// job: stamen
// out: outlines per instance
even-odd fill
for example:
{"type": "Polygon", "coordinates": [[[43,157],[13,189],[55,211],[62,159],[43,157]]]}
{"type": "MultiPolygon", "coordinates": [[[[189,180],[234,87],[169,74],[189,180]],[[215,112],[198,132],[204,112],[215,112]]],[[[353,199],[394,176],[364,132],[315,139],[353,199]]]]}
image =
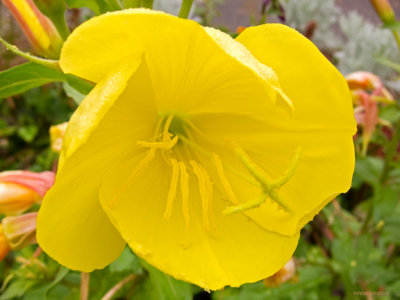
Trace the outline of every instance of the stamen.
{"type": "Polygon", "coordinates": [[[211,181],[205,169],[199,164],[192,160],[191,159],[190,163],[197,178],[199,183],[199,189],[202,201],[203,223],[205,229],[208,230],[210,229],[210,224],[215,230],[215,225],[213,208],[212,197],[213,190],[211,181]]]}
{"type": "Polygon", "coordinates": [[[147,153],[145,157],[138,163],[136,167],[132,172],[129,178],[117,193],[109,202],[109,204],[110,208],[114,208],[117,206],[121,193],[125,191],[126,189],[132,182],[139,173],[146,169],[146,168],[150,161],[154,158],[155,154],[155,148],[151,148],[147,153]]]}
{"type": "MultiPolygon", "coordinates": [[[[178,135],[179,139],[185,143],[186,144],[192,147],[208,159],[212,158],[212,154],[203,148],[201,147],[191,140],[182,135],[178,135]]],[[[232,167],[224,163],[224,167],[240,178],[248,182],[253,185],[258,185],[257,181],[256,181],[251,177],[250,177],[245,174],[241,173],[241,172],[236,170],[232,167]]]]}
{"type": "Polygon", "coordinates": [[[165,123],[163,131],[163,141],[166,142],[168,141],[170,137],[170,133],[168,131],[172,121],[174,117],[174,115],[170,114],[172,115],[169,115],[165,123]]]}
{"type": "Polygon", "coordinates": [[[154,142],[138,141],[137,144],[138,146],[143,147],[155,148],[160,149],[167,150],[171,149],[175,146],[178,141],[178,136],[175,136],[172,140],[170,139],[168,140],[169,136],[166,140],[165,137],[165,135],[162,142],[154,142]]]}
{"type": "Polygon", "coordinates": [[[198,179],[199,186],[199,190],[202,201],[202,206],[203,224],[206,230],[209,230],[209,226],[210,224],[208,216],[208,211],[207,192],[207,188],[204,176],[201,170],[199,165],[194,161],[193,160],[189,162],[192,166],[194,172],[198,179]]]}
{"type": "Polygon", "coordinates": [[[179,161],[180,181],[181,185],[182,203],[182,208],[185,225],[185,234],[187,235],[189,234],[190,224],[189,205],[188,201],[189,195],[189,176],[187,172],[185,164],[181,161],[179,161]]]}
{"type": "Polygon", "coordinates": [[[170,159],[170,161],[172,165],[172,177],[169,191],[167,201],[167,205],[166,209],[164,213],[164,218],[167,219],[170,217],[172,210],[176,197],[177,186],[179,174],[179,167],[177,161],[174,159],[170,159]]]}
{"type": "Polygon", "coordinates": [[[228,197],[228,198],[232,203],[233,204],[239,204],[239,202],[236,197],[224,173],[224,171],[222,163],[218,155],[214,154],[213,155],[213,162],[216,167],[217,171],[218,174],[223,187],[228,197]]]}

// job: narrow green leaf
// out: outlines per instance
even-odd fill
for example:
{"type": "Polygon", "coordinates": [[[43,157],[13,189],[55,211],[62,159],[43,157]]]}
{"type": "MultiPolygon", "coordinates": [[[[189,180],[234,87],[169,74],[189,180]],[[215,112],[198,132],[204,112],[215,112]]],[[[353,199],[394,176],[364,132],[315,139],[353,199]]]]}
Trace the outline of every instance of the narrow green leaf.
{"type": "Polygon", "coordinates": [[[378,63],[391,68],[397,71],[398,72],[400,72],[400,64],[394,62],[386,58],[378,56],[379,57],[375,57],[375,61],[378,62],[378,63]]]}
{"type": "Polygon", "coordinates": [[[1,72],[0,73],[0,99],[2,99],[13,95],[22,93],[28,90],[51,82],[60,81],[65,81],[64,75],[61,71],[31,62],[29,62],[1,72]]]}
{"type": "Polygon", "coordinates": [[[87,81],[70,74],[65,74],[60,70],[38,64],[37,63],[29,62],[4,71],[0,73],[0,99],[6,98],[18,94],[22,93],[30,89],[52,82],[68,82],[69,85],[80,93],[84,95],[88,94],[94,85],[87,81]]]}
{"type": "Polygon", "coordinates": [[[145,262],[146,261],[141,260],[141,264],[148,272],[149,276],[147,284],[151,285],[151,288],[145,290],[146,299],[169,300],[169,299],[180,300],[191,300],[193,296],[193,289],[191,284],[181,281],[177,280],[170,276],[162,272],[145,262]]]}
{"type": "Polygon", "coordinates": [[[78,77],[71,74],[64,74],[65,77],[68,84],[77,91],[81,94],[86,95],[93,89],[94,85],[94,84],[84,79],[78,77]]]}

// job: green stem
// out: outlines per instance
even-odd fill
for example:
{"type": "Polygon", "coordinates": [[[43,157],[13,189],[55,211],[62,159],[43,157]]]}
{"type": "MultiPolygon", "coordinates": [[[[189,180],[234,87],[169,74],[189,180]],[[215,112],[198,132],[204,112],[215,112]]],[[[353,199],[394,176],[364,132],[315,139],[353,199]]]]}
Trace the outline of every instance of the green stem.
{"type": "Polygon", "coordinates": [[[193,2],[193,0],[182,0],[182,3],[178,17],[186,19],[187,18],[188,18],[193,2]]]}
{"type": "Polygon", "coordinates": [[[28,60],[39,64],[42,65],[56,69],[59,69],[59,65],[57,60],[44,59],[22,51],[15,46],[7,42],[3,39],[0,36],[0,43],[1,43],[9,50],[17,55],[18,55],[28,60]]]}
{"type": "Polygon", "coordinates": [[[398,30],[392,30],[392,32],[394,36],[398,46],[398,47],[400,51],[400,37],[397,31],[398,30]]]}
{"type": "Polygon", "coordinates": [[[394,127],[394,133],[387,149],[387,151],[385,156],[384,165],[381,177],[381,183],[385,182],[391,170],[391,166],[394,158],[397,152],[398,145],[400,141],[400,118],[399,118],[396,123],[394,127]]]}
{"type": "Polygon", "coordinates": [[[64,41],[66,40],[70,33],[65,17],[64,12],[59,13],[61,14],[53,15],[51,18],[51,20],[59,33],[61,37],[64,41]]]}

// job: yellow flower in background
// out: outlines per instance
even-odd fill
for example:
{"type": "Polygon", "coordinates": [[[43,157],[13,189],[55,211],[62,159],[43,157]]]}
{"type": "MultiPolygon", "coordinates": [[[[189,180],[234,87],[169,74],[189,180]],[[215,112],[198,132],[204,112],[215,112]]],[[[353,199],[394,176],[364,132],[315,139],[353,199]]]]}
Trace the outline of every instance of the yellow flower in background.
{"type": "Polygon", "coordinates": [[[56,183],[45,197],[38,216],[38,241],[43,250],[67,267],[88,272],[105,266],[118,257],[127,242],[135,253],[159,269],[175,277],[212,290],[260,280],[274,274],[289,260],[297,244],[300,229],[335,196],[349,189],[354,167],[353,135],[356,127],[350,94],[345,80],[311,42],[295,31],[283,25],[271,24],[248,28],[235,40],[220,31],[162,13],[140,9],[120,11],[93,18],[76,29],[65,43],[61,53],[60,66],[65,71],[97,83],[70,120],[63,143],[56,183]]]}
{"type": "Polygon", "coordinates": [[[54,152],[59,153],[60,153],[62,145],[63,140],[68,123],[69,122],[65,122],[63,123],[51,126],[49,130],[50,136],[50,142],[51,148],[54,152]]]}

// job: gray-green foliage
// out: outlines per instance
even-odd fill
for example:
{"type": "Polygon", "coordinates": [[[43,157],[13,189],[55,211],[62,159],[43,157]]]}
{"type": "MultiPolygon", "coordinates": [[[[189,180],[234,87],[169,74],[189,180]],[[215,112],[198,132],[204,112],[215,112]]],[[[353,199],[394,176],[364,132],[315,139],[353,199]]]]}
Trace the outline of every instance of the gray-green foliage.
{"type": "Polygon", "coordinates": [[[386,79],[392,77],[395,73],[395,71],[376,62],[375,57],[380,56],[392,60],[398,60],[398,52],[396,44],[391,33],[388,29],[381,28],[371,23],[355,12],[352,12],[347,15],[341,17],[339,22],[340,28],[346,38],[342,44],[340,50],[334,54],[338,61],[338,67],[341,72],[345,74],[358,70],[364,70],[372,72],[386,79]]]}
{"type": "Polygon", "coordinates": [[[335,4],[334,0],[287,0],[282,2],[285,10],[286,22],[288,25],[298,30],[303,32],[309,22],[313,21],[317,23],[316,29],[313,35],[313,40],[319,47],[336,48],[341,42],[332,29],[332,27],[337,21],[340,14],[340,9],[335,4]]]}

